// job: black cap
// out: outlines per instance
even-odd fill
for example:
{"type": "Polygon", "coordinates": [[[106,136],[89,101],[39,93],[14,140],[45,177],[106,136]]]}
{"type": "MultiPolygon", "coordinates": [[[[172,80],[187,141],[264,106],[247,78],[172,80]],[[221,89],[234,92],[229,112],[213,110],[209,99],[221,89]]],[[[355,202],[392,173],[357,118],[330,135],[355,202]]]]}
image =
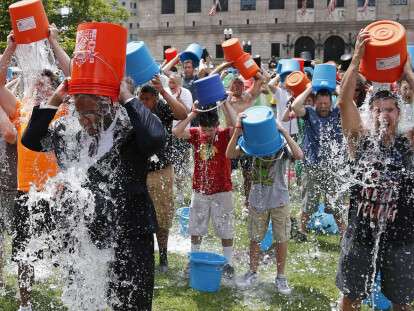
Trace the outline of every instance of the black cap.
{"type": "Polygon", "coordinates": [[[351,62],[352,58],[352,54],[348,53],[344,54],[340,57],[341,64],[340,69],[342,71],[346,71],[348,68],[351,62]]]}

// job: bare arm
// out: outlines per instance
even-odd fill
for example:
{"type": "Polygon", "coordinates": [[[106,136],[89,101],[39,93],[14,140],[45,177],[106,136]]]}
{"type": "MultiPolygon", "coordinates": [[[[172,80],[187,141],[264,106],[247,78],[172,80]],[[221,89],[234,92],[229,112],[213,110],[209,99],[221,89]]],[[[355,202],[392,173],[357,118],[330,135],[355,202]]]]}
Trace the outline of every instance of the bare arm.
{"type": "Polygon", "coordinates": [[[256,77],[252,88],[247,92],[251,97],[251,101],[255,100],[258,95],[260,94],[262,85],[264,81],[264,78],[259,72],[256,77]]]}
{"type": "Polygon", "coordinates": [[[185,106],[171,95],[163,88],[162,83],[159,76],[156,76],[155,78],[150,81],[153,85],[163,97],[164,98],[171,109],[173,115],[175,119],[180,120],[184,120],[187,116],[187,111],[185,106]]]}
{"type": "Polygon", "coordinates": [[[60,45],[58,41],[58,30],[54,24],[53,24],[49,26],[49,41],[54,53],[59,65],[60,69],[62,70],[66,77],[70,77],[70,58],[64,50],[60,45]]]}
{"type": "Polygon", "coordinates": [[[306,112],[305,105],[306,98],[311,94],[312,90],[312,88],[310,84],[307,89],[298,96],[295,99],[292,104],[292,109],[298,117],[302,117],[305,116],[306,112]]]}
{"type": "Polygon", "coordinates": [[[287,130],[283,128],[284,127],[278,124],[278,128],[279,130],[286,140],[287,143],[292,153],[293,158],[296,160],[301,160],[305,157],[304,156],[303,152],[300,147],[293,139],[289,134],[287,130]]]}
{"type": "Polygon", "coordinates": [[[179,54],[178,54],[164,66],[163,65],[162,70],[165,74],[165,75],[169,76],[172,66],[173,68],[178,61],[179,59],[179,54]]]}
{"type": "Polygon", "coordinates": [[[210,74],[211,75],[218,73],[217,74],[221,73],[224,69],[225,69],[231,66],[232,64],[232,62],[225,62],[221,64],[214,69],[210,74]]]}
{"type": "Polygon", "coordinates": [[[7,143],[11,144],[15,144],[17,140],[17,132],[13,124],[10,120],[8,116],[2,108],[0,106],[0,133],[2,137],[7,143]]]}
{"type": "Polygon", "coordinates": [[[272,93],[276,92],[276,89],[279,87],[277,86],[279,82],[279,75],[276,75],[275,77],[268,82],[268,86],[272,93]]]}
{"type": "Polygon", "coordinates": [[[196,112],[192,111],[185,120],[182,121],[177,124],[172,130],[173,135],[180,139],[190,139],[191,136],[190,133],[189,129],[187,127],[191,122],[192,120],[196,118],[197,114],[196,112]]]}
{"type": "Polygon", "coordinates": [[[237,121],[237,114],[230,102],[230,96],[228,96],[223,105],[223,111],[224,113],[227,126],[229,126],[234,127],[237,121]]]}
{"type": "Polygon", "coordinates": [[[16,111],[16,104],[17,100],[15,96],[6,88],[7,70],[9,65],[16,48],[16,43],[15,43],[12,31],[7,38],[7,46],[0,60],[0,105],[8,116],[13,116],[16,111]]]}
{"type": "Polygon", "coordinates": [[[341,116],[342,128],[346,137],[351,138],[348,142],[349,147],[351,148],[352,141],[360,136],[363,130],[361,118],[358,109],[353,101],[357,80],[360,61],[364,54],[365,50],[365,45],[370,39],[369,33],[361,30],[358,36],[352,62],[343,76],[341,88],[341,93],[338,99],[338,107],[340,108],[341,116]]]}
{"type": "Polygon", "coordinates": [[[235,159],[240,157],[243,153],[237,143],[239,138],[242,134],[242,131],[241,120],[244,116],[243,112],[238,117],[236,123],[232,136],[228,144],[226,151],[226,157],[230,159],[235,159]]]}

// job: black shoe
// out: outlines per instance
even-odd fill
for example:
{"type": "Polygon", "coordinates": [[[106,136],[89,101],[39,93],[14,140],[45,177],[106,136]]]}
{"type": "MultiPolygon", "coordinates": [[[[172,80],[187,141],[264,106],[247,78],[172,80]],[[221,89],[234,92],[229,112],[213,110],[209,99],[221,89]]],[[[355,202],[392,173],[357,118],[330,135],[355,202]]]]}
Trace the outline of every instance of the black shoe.
{"type": "Polygon", "coordinates": [[[307,234],[300,231],[297,231],[294,237],[294,239],[298,242],[307,242],[308,238],[307,240],[307,234]]]}
{"type": "Polygon", "coordinates": [[[223,277],[228,279],[232,279],[234,277],[235,271],[234,269],[231,265],[227,264],[223,267],[223,277]]]}

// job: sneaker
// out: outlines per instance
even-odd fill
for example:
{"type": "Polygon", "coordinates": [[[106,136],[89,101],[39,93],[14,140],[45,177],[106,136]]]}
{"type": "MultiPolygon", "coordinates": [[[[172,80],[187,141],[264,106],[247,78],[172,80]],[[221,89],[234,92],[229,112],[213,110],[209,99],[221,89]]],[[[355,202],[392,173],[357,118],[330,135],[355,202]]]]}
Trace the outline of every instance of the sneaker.
{"type": "Polygon", "coordinates": [[[159,272],[164,274],[165,273],[169,272],[168,271],[168,265],[162,264],[164,265],[159,265],[159,272]]]}
{"type": "Polygon", "coordinates": [[[241,278],[241,279],[236,282],[237,287],[238,287],[241,289],[247,289],[253,286],[257,283],[258,279],[257,277],[257,273],[249,271],[241,278]]]}
{"type": "Polygon", "coordinates": [[[227,264],[223,267],[223,277],[228,279],[232,279],[234,277],[235,271],[234,269],[231,265],[227,264]]]}
{"type": "Polygon", "coordinates": [[[293,290],[289,287],[287,279],[284,277],[276,277],[275,281],[276,291],[284,295],[290,295],[292,291],[293,290]]]}

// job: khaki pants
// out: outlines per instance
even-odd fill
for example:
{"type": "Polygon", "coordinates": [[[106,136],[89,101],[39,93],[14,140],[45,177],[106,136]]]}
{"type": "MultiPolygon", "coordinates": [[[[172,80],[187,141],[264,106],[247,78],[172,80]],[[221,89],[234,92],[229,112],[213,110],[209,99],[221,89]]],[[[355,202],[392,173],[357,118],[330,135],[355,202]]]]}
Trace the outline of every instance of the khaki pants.
{"type": "Polygon", "coordinates": [[[149,173],[147,179],[147,185],[149,193],[153,201],[156,212],[157,219],[159,227],[163,229],[167,229],[171,228],[174,215],[173,188],[173,168],[171,165],[166,168],[156,171],[149,173]]]}

